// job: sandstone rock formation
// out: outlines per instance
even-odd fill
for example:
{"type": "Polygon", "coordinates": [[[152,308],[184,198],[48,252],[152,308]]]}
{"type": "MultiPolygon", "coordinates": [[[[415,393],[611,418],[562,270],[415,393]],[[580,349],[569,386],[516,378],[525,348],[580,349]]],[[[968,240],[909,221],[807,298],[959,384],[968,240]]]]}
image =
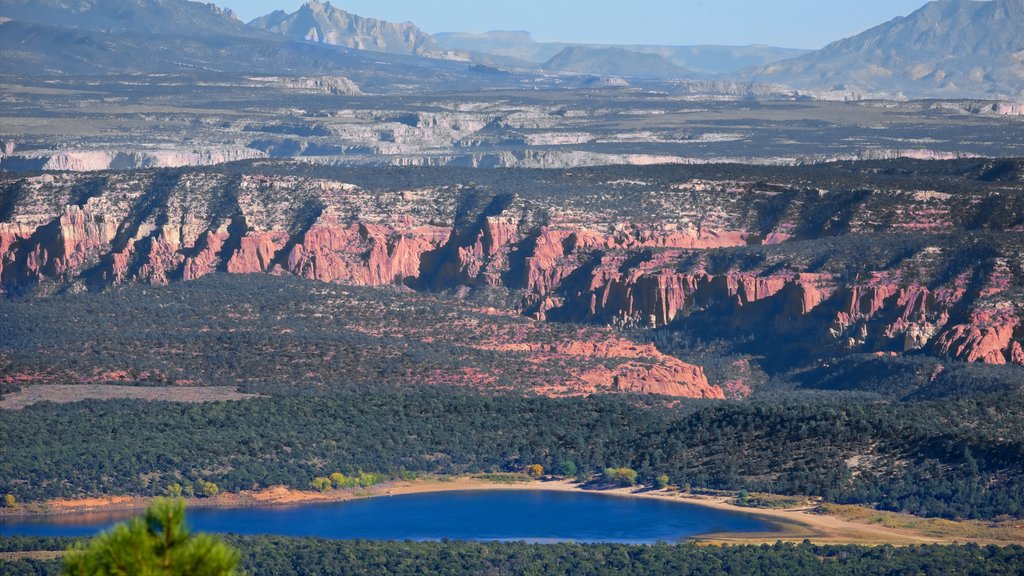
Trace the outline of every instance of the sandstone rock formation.
{"type": "Polygon", "coordinates": [[[545,363],[579,359],[590,361],[583,369],[575,368],[569,371],[582,382],[583,387],[577,392],[592,392],[608,390],[696,398],[725,399],[725,393],[721,387],[710,385],[701,367],[686,363],[660,352],[651,344],[639,345],[617,337],[608,330],[586,333],[586,339],[563,341],[552,343],[492,341],[483,348],[504,351],[528,352],[534,362],[545,363]]]}

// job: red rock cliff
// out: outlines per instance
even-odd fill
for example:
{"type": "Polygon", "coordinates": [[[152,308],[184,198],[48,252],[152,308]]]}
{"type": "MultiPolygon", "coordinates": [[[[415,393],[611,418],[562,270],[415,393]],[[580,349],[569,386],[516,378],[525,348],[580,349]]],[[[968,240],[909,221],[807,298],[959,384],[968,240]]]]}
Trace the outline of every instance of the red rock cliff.
{"type": "MultiPolygon", "coordinates": [[[[654,328],[702,315],[756,334],[766,329],[798,331],[831,352],[922,350],[971,362],[1023,364],[1021,249],[1012,231],[984,260],[948,258],[955,246],[911,246],[897,260],[865,264],[855,250],[801,244],[800,250],[786,248],[808,232],[806,202],[822,202],[823,228],[842,218],[850,238],[880,229],[939,234],[955,226],[958,197],[933,191],[892,194],[875,206],[871,195],[854,195],[840,202],[818,193],[803,197],[798,208],[773,207],[779,215],[770,229],[739,216],[776,191],[762,193],[729,183],[710,196],[706,182],[675,185],[657,213],[603,206],[604,196],[586,197],[591,204],[566,205],[510,196],[468,203],[458,188],[372,192],[341,182],[294,177],[243,176],[235,182],[220,174],[190,174],[166,183],[149,174],[112,176],[101,190],[84,199],[73,199],[79,176],[61,175],[19,180],[26,191],[0,227],[0,285],[5,290],[65,285],[190,280],[215,272],[293,274],[322,281],[371,286],[393,284],[446,291],[485,286],[509,288],[521,297],[519,310],[540,320],[569,320],[654,328]]],[[[621,388],[706,394],[703,374],[661,358],[656,369],[625,369],[587,378],[616,381],[621,388]],[[693,384],[702,392],[673,388],[693,384]]]]}

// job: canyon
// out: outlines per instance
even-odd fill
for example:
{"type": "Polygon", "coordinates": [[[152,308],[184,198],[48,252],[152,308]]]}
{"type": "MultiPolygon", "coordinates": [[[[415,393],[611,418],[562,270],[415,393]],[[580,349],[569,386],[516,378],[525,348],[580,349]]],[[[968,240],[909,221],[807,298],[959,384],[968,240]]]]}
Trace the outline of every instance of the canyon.
{"type": "Polygon", "coordinates": [[[696,164],[734,163],[789,166],[851,160],[1024,157],[1020,103],[991,100],[826,100],[846,96],[796,91],[785,86],[732,81],[678,81],[655,83],[610,77],[565,75],[536,78],[519,75],[449,70],[438,72],[400,68],[385,76],[354,70],[295,76],[284,73],[241,73],[111,74],[83,77],[39,77],[8,74],[0,82],[4,95],[4,122],[0,130],[0,171],[92,171],[221,164],[250,159],[293,159],[324,166],[439,166],[493,168],[564,168],[607,165],[696,164]],[[456,92],[427,84],[416,76],[425,74],[430,81],[459,87],[456,92]]]}
{"type": "MultiPolygon", "coordinates": [[[[631,344],[615,331],[699,329],[710,338],[751,334],[761,355],[781,355],[788,345],[798,346],[801,357],[825,359],[857,354],[922,355],[970,363],[1024,365],[1024,233],[1019,161],[961,161],[942,163],[897,160],[829,168],[631,167],[533,171],[518,175],[439,168],[339,169],[291,163],[256,165],[225,171],[206,168],[2,177],[5,202],[0,211],[0,285],[8,297],[98,291],[125,284],[164,285],[219,273],[291,275],[314,281],[452,295],[471,303],[492,298],[487,308],[537,323],[608,326],[611,331],[594,338],[483,338],[472,346],[491,351],[528,353],[540,364],[554,358],[627,359],[610,366],[592,364],[555,387],[535,386],[556,393],[602,389],[722,398],[726,381],[710,383],[699,366],[665,355],[649,344],[631,344]],[[903,176],[879,176],[855,187],[845,181],[853,171],[903,176]]],[[[732,381],[732,389],[743,390],[749,383],[732,381]]]]}

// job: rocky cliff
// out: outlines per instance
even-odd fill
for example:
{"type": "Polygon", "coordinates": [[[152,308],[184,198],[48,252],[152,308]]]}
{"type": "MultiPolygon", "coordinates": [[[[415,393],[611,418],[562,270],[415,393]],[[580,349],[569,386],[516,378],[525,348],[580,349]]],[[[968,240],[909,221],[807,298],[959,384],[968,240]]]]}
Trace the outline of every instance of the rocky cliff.
{"type": "MultiPolygon", "coordinates": [[[[502,193],[479,181],[448,181],[443,171],[429,186],[359,185],[337,178],[258,172],[151,171],[93,176],[67,174],[5,178],[0,213],[0,282],[7,293],[95,290],[127,282],[162,283],[199,278],[215,272],[289,274],[322,281],[364,286],[401,285],[417,290],[468,294],[498,290],[512,295],[512,310],[539,320],[586,322],[638,328],[695,327],[712,338],[750,334],[766,353],[783,341],[819,358],[861,352],[925,353],[970,362],[1021,364],[1024,359],[1024,199],[1018,182],[957,181],[965,176],[921,184],[928,189],[838,187],[830,190],[783,182],[692,179],[676,167],[610,176],[605,170],[530,173],[532,189],[502,193]],[[946,180],[949,192],[933,189],[946,180]]],[[[657,370],[590,371],[583,380],[643,391],[693,392],[664,382],[702,382],[694,367],[659,362],[657,370]]],[[[974,170],[987,179],[994,169],[980,163],[974,170]]],[[[387,172],[396,184],[408,171],[387,172]]],[[[363,175],[376,183],[383,172],[363,175]]]]}
{"type": "Polygon", "coordinates": [[[48,152],[40,151],[30,151],[0,155],[0,169],[14,171],[81,171],[126,170],[141,168],[195,166],[203,166],[266,157],[264,152],[250,148],[198,149],[133,150],[65,150],[48,152]]]}

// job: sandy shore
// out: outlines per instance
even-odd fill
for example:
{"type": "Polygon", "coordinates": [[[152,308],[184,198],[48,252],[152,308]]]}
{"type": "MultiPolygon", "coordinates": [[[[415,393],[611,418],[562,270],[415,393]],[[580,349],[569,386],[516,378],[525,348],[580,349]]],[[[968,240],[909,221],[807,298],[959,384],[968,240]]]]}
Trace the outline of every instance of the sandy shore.
{"type": "MultiPolygon", "coordinates": [[[[887,527],[848,520],[833,516],[814,513],[806,509],[760,509],[736,506],[727,497],[697,495],[675,491],[638,488],[620,488],[589,490],[569,480],[552,480],[505,483],[474,477],[459,477],[392,482],[360,490],[305,491],[278,486],[256,491],[222,494],[212,498],[189,500],[190,507],[226,507],[281,506],[320,502],[337,502],[369,497],[463,490],[540,490],[597,493],[622,497],[649,498],[691,504],[755,516],[772,526],[773,530],[760,533],[730,533],[705,535],[697,540],[709,543],[747,544],[810,541],[822,544],[904,544],[974,542],[981,544],[1024,544],[1024,533],[1011,540],[1006,540],[928,535],[912,529],[887,527]]],[[[123,496],[74,500],[51,500],[41,504],[29,504],[21,507],[20,514],[84,514],[113,518],[130,516],[132,512],[146,507],[150,500],[146,498],[123,496]]]]}

